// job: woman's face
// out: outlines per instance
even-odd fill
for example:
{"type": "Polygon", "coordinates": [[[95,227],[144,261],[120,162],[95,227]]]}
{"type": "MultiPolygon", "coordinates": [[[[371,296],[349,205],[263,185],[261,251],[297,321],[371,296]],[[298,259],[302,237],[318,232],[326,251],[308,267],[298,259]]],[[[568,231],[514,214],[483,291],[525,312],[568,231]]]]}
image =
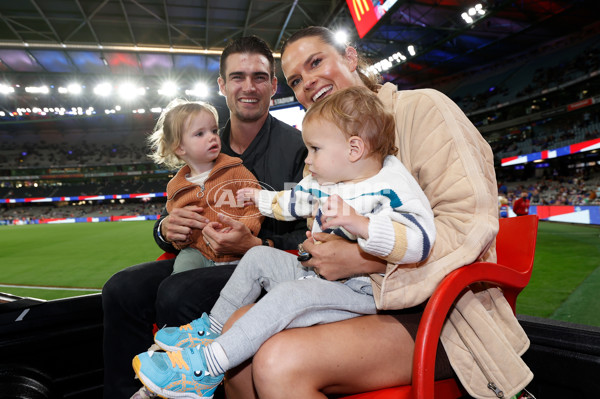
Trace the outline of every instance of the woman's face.
{"type": "Polygon", "coordinates": [[[300,38],[287,46],[281,60],[282,68],[288,84],[293,90],[298,101],[307,108],[320,99],[338,90],[363,84],[356,70],[358,61],[356,50],[351,47],[347,47],[345,54],[341,55],[334,47],[324,42],[318,36],[300,38]]]}

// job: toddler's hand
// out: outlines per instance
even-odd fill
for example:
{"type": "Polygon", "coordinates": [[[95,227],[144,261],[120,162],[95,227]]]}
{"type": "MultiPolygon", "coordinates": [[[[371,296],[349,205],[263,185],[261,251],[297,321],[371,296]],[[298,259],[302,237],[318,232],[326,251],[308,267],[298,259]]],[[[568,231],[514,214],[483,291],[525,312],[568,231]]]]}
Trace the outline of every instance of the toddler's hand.
{"type": "Polygon", "coordinates": [[[255,188],[245,187],[247,188],[242,188],[237,190],[236,196],[237,204],[246,206],[258,203],[258,198],[260,190],[255,188]]]}
{"type": "Polygon", "coordinates": [[[355,209],[349,205],[339,196],[335,194],[328,198],[323,207],[322,229],[341,227],[351,234],[368,240],[368,229],[369,219],[357,213],[355,209]]]}

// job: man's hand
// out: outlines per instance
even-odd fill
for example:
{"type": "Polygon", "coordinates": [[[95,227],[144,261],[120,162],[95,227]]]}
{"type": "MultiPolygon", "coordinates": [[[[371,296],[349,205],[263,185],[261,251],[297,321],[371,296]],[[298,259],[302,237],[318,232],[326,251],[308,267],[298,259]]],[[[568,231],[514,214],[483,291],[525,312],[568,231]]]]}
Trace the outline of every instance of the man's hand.
{"type": "Polygon", "coordinates": [[[216,255],[231,255],[242,256],[245,252],[251,248],[262,244],[261,239],[255,237],[247,226],[242,223],[222,214],[218,214],[219,222],[210,222],[203,230],[203,234],[204,238],[216,255]]]}
{"type": "Polygon", "coordinates": [[[342,227],[353,235],[360,237],[364,239],[368,239],[368,232],[369,220],[368,218],[357,213],[355,209],[349,205],[338,195],[334,194],[327,199],[323,207],[323,220],[321,228],[325,230],[329,228],[342,227]]]}
{"type": "Polygon", "coordinates": [[[324,233],[318,233],[314,234],[314,239],[311,233],[307,231],[307,239],[302,244],[304,249],[312,255],[311,259],[301,263],[306,267],[311,267],[320,275],[328,280],[337,280],[361,274],[382,273],[386,272],[386,262],[363,251],[359,247],[357,243],[351,242],[336,235],[324,233]]]}
{"type": "Polygon", "coordinates": [[[161,235],[168,241],[174,243],[180,242],[182,243],[189,242],[191,235],[192,229],[204,229],[209,220],[202,216],[203,208],[198,206],[191,205],[181,208],[173,209],[165,219],[163,219],[161,226],[161,235]]]}

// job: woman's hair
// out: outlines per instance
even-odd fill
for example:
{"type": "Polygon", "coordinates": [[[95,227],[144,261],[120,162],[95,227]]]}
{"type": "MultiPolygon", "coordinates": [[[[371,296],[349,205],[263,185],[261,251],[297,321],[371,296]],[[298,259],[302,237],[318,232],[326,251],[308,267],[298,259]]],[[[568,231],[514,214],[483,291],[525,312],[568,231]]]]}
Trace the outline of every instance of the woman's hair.
{"type": "Polygon", "coordinates": [[[386,109],[375,93],[363,86],[355,86],[339,90],[312,105],[307,111],[304,117],[303,124],[315,118],[322,118],[336,125],[347,137],[358,136],[365,142],[369,156],[379,156],[382,161],[387,155],[396,155],[398,150],[395,144],[395,124],[393,115],[386,109]]]}
{"type": "Polygon", "coordinates": [[[181,143],[182,137],[185,130],[189,124],[190,117],[203,111],[211,113],[214,117],[218,126],[218,112],[212,105],[204,102],[192,102],[182,99],[173,99],[162,112],[148,140],[152,152],[149,157],[158,164],[163,164],[170,168],[176,168],[182,166],[185,162],[177,156],[175,152],[181,143]]]}
{"type": "MultiPolygon", "coordinates": [[[[284,53],[288,45],[300,39],[307,37],[317,37],[323,42],[333,47],[344,57],[346,49],[349,45],[345,43],[341,43],[337,41],[333,32],[327,28],[319,26],[311,26],[300,30],[291,35],[284,43],[281,49],[281,56],[284,53]]],[[[358,61],[358,66],[357,71],[361,80],[371,91],[375,92],[378,90],[380,83],[380,77],[378,73],[369,70],[370,63],[359,54],[358,61]]]]}

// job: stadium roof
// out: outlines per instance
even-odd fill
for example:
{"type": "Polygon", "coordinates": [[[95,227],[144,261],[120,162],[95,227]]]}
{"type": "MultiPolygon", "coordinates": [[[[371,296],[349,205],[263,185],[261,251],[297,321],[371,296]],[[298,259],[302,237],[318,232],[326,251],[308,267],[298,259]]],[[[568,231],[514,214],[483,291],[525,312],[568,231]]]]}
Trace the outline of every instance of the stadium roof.
{"type": "Polygon", "coordinates": [[[350,34],[350,40],[371,60],[387,59],[399,50],[405,52],[408,45],[415,45],[416,55],[386,71],[384,78],[406,88],[419,86],[493,63],[510,56],[519,56],[533,51],[554,40],[573,34],[598,34],[598,0],[551,1],[521,0],[484,0],[480,2],[487,12],[472,24],[467,24],[460,16],[477,1],[439,0],[356,0],[360,3],[382,3],[393,4],[378,24],[362,39],[358,38],[347,3],[343,0],[60,0],[4,0],[0,6],[0,72],[4,79],[37,79],[49,75],[71,77],[79,75],[204,76],[216,77],[218,68],[218,54],[229,39],[254,34],[264,38],[275,50],[295,31],[309,25],[323,25],[333,28],[345,28],[350,34]]]}

